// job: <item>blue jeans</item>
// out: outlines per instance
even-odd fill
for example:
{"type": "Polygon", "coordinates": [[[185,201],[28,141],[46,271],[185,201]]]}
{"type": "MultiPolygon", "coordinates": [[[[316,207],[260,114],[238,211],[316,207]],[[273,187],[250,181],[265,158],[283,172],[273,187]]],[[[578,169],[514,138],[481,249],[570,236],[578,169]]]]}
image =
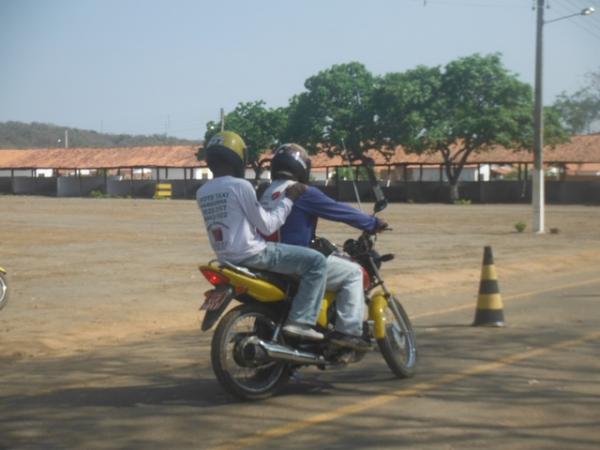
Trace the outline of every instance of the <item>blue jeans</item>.
{"type": "Polygon", "coordinates": [[[321,253],[307,248],[279,243],[267,242],[267,246],[263,251],[238,263],[253,268],[288,275],[296,275],[300,277],[300,281],[297,293],[294,297],[287,321],[313,326],[316,324],[325,290],[326,278],[326,259],[321,253]]]}
{"type": "Polygon", "coordinates": [[[336,309],[337,315],[335,325],[336,330],[343,333],[356,336],[362,336],[363,332],[363,323],[365,311],[364,291],[363,282],[363,275],[361,267],[356,263],[347,259],[336,256],[333,254],[327,258],[327,280],[326,287],[327,291],[332,291],[336,293],[336,309]]]}

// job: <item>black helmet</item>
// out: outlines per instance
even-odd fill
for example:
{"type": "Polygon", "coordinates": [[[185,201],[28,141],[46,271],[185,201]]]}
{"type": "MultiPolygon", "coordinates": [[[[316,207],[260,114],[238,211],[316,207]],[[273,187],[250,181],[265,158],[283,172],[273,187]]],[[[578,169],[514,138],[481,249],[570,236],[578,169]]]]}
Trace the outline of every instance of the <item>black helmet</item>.
{"type": "Polygon", "coordinates": [[[214,135],[209,141],[204,151],[206,163],[210,169],[214,172],[213,166],[224,165],[233,167],[235,171],[235,177],[244,178],[244,171],[246,164],[246,147],[242,138],[236,133],[229,131],[223,131],[214,135]]]}
{"type": "Polygon", "coordinates": [[[279,146],[276,150],[274,156],[271,162],[271,174],[273,179],[292,179],[303,183],[307,183],[309,179],[311,164],[307,151],[300,145],[293,143],[289,143],[279,146]]]}

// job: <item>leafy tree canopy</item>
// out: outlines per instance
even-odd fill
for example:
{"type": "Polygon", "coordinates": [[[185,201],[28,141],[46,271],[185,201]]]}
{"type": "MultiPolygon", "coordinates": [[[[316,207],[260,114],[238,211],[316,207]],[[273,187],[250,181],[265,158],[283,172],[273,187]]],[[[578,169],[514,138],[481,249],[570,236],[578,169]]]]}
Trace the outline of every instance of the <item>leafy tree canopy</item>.
{"type": "MultiPolygon", "coordinates": [[[[476,54],[471,56],[452,61],[443,68],[418,67],[403,73],[394,73],[385,75],[373,96],[373,105],[377,120],[378,140],[386,142],[389,146],[402,145],[409,153],[440,152],[444,158],[446,174],[452,188],[452,196],[458,198],[457,184],[462,168],[472,153],[486,151],[497,145],[518,149],[531,148],[533,133],[532,119],[533,103],[532,89],[528,84],[521,82],[504,68],[498,54],[483,56],[476,54]]],[[[547,117],[546,142],[550,144],[564,140],[566,136],[558,123],[556,114],[552,111],[547,117]]]]}
{"type": "Polygon", "coordinates": [[[566,127],[570,133],[574,134],[591,133],[600,127],[600,70],[587,74],[586,78],[588,85],[569,96],[564,92],[559,95],[553,106],[560,116],[560,120],[566,127]]]}
{"type": "Polygon", "coordinates": [[[343,152],[342,143],[353,153],[360,155],[365,149],[373,147],[372,134],[374,119],[371,104],[371,100],[376,78],[359,62],[352,62],[347,64],[335,65],[307,79],[305,83],[306,91],[292,98],[290,104],[288,125],[284,140],[298,142],[305,146],[309,152],[314,153],[322,149],[331,154],[343,152]]]}
{"type": "MultiPolygon", "coordinates": [[[[279,108],[271,109],[267,108],[264,101],[260,100],[255,102],[239,103],[234,110],[225,116],[225,129],[238,133],[244,140],[247,147],[248,155],[248,161],[257,172],[260,166],[260,157],[263,152],[267,150],[272,150],[280,143],[279,139],[286,124],[287,120],[287,113],[285,108],[279,108]]],[[[205,142],[208,142],[213,135],[220,131],[220,123],[211,121],[207,125],[207,129],[205,135],[205,142]]]]}

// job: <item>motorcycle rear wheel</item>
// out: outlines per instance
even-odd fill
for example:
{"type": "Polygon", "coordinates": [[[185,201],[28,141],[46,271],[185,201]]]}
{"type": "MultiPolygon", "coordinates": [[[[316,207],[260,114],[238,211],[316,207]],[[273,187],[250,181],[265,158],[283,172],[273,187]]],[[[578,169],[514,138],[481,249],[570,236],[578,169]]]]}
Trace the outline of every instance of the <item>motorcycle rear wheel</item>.
{"type": "Polygon", "coordinates": [[[413,376],[416,368],[417,356],[416,340],[412,325],[404,309],[401,304],[396,298],[392,297],[388,305],[386,312],[386,336],[381,339],[377,339],[378,346],[390,370],[399,378],[407,378],[413,376]]]}
{"type": "Polygon", "coordinates": [[[245,400],[254,400],[263,399],[271,396],[279,390],[288,380],[290,376],[290,367],[288,363],[269,361],[256,366],[241,359],[238,347],[242,339],[255,335],[262,339],[270,340],[276,326],[277,318],[274,312],[261,305],[241,305],[228,312],[219,323],[214,333],[211,345],[211,359],[213,370],[219,382],[226,391],[238,398],[245,400]]]}
{"type": "Polygon", "coordinates": [[[7,304],[9,296],[8,285],[5,274],[4,273],[0,271],[0,310],[7,304]]]}

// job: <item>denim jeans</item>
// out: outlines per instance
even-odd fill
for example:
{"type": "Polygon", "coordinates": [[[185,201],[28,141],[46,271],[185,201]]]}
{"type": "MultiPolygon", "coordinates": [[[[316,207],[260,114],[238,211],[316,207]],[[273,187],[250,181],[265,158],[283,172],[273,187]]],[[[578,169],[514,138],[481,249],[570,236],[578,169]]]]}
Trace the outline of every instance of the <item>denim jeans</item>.
{"type": "Polygon", "coordinates": [[[267,242],[267,247],[263,251],[238,263],[253,268],[288,275],[296,275],[300,277],[300,281],[297,293],[294,297],[287,321],[314,326],[317,320],[325,290],[326,276],[326,258],[320,253],[307,248],[279,243],[267,242]]]}
{"type": "Polygon", "coordinates": [[[344,258],[339,257],[332,254],[327,259],[327,279],[326,290],[336,292],[336,309],[337,315],[335,325],[336,330],[343,333],[356,336],[361,336],[363,332],[363,323],[365,311],[364,291],[363,282],[363,275],[361,267],[356,263],[344,258]]]}

